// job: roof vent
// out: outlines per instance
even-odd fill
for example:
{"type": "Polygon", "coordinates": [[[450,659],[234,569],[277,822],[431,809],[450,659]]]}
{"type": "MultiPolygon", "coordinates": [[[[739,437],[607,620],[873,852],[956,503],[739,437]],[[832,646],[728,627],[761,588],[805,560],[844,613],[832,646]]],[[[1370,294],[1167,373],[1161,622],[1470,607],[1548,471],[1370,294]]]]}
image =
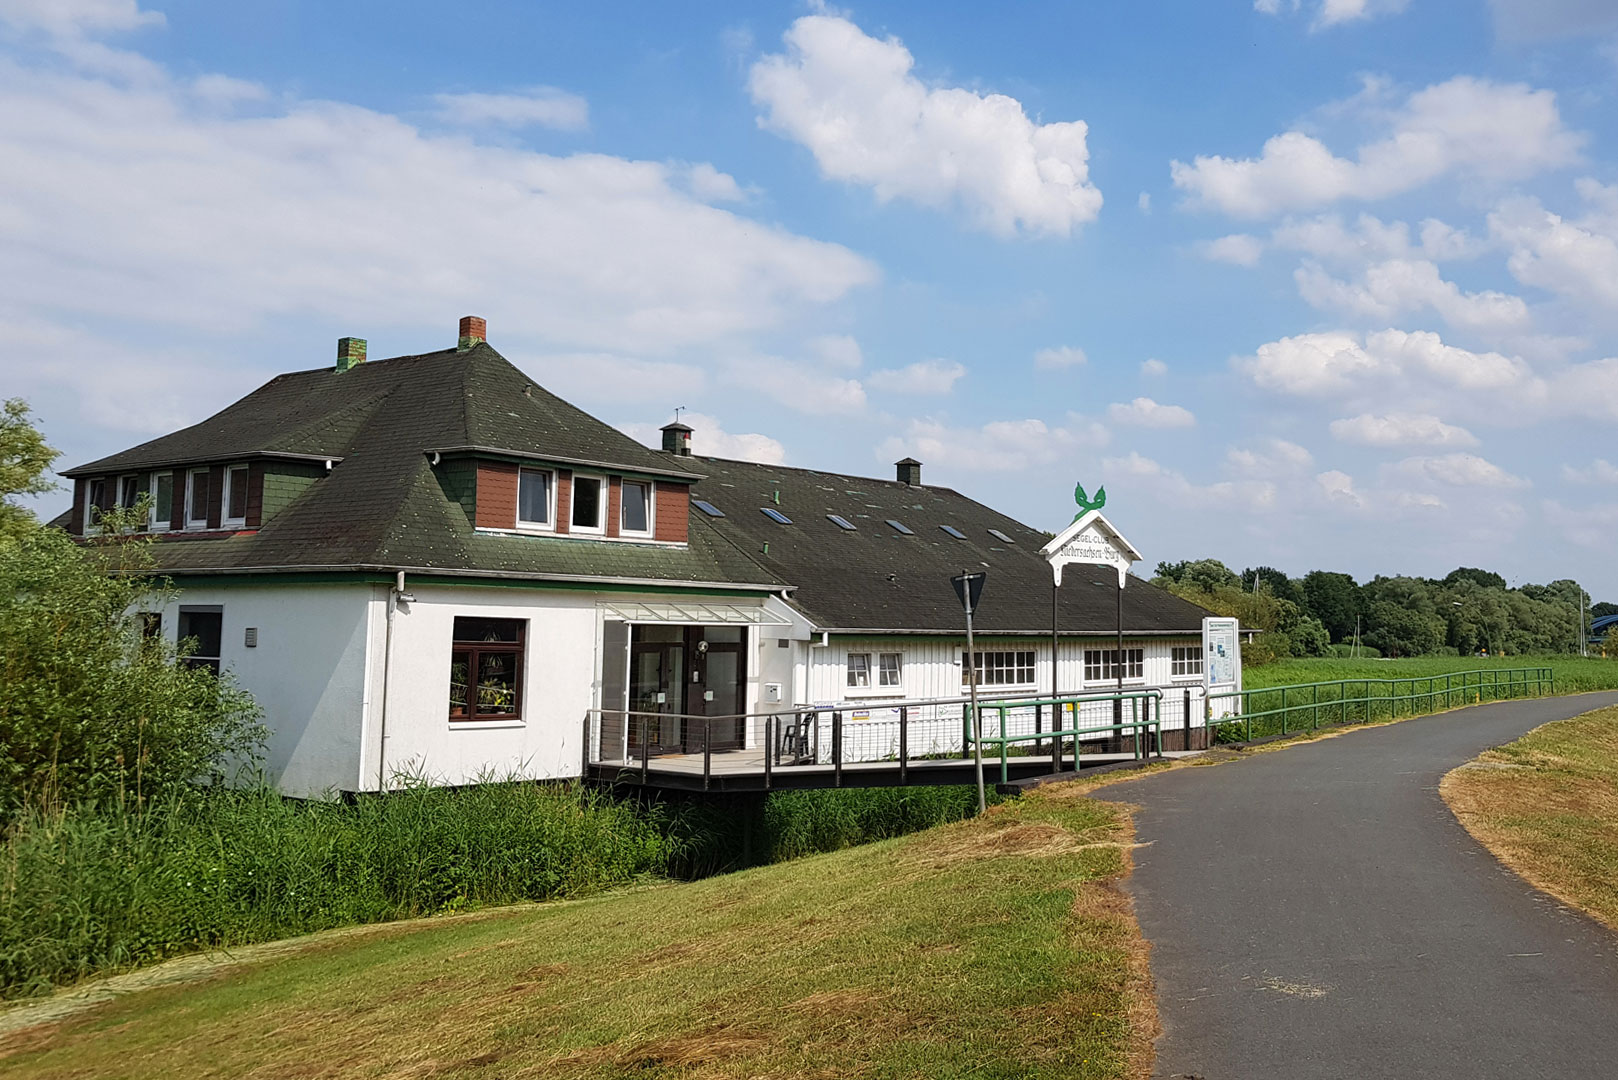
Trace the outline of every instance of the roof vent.
{"type": "Polygon", "coordinates": [[[896,477],[899,482],[912,486],[922,486],[921,474],[922,463],[909,456],[896,463],[896,477]]]}
{"type": "Polygon", "coordinates": [[[662,427],[662,451],[679,456],[690,456],[691,452],[690,441],[691,435],[694,429],[677,421],[662,427]]]}
{"type": "Polygon", "coordinates": [[[358,365],[365,362],[367,354],[367,340],[353,337],[343,337],[338,340],[337,355],[335,366],[335,371],[339,373],[345,372],[358,365]]]}
{"type": "Polygon", "coordinates": [[[487,339],[486,320],[482,317],[469,315],[462,317],[459,322],[457,351],[466,351],[481,343],[485,343],[487,339]]]}

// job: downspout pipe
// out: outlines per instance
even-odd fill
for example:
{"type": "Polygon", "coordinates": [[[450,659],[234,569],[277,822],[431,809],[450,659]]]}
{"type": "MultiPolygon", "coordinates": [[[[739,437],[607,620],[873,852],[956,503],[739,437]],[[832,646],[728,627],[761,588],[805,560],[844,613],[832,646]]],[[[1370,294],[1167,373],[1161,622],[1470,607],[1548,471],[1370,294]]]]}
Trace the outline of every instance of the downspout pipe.
{"type": "Polygon", "coordinates": [[[386,763],[387,714],[394,621],[400,597],[405,592],[405,572],[401,570],[396,573],[395,582],[388,592],[384,641],[384,658],[379,713],[378,778],[378,792],[385,792],[387,783],[386,763]]]}

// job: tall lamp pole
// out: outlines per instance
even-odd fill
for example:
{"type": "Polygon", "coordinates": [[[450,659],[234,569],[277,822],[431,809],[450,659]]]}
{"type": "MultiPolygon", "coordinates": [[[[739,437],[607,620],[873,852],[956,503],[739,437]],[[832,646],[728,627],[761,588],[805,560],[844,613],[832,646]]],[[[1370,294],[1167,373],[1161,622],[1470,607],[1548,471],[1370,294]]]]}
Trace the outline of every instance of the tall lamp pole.
{"type": "Polygon", "coordinates": [[[986,812],[986,793],[981,748],[982,725],[978,702],[973,623],[974,610],[980,600],[986,575],[984,571],[974,572],[963,570],[962,574],[952,579],[952,584],[963,605],[965,615],[967,647],[966,662],[972,723],[974,767],[977,792],[978,814],[986,812]]]}

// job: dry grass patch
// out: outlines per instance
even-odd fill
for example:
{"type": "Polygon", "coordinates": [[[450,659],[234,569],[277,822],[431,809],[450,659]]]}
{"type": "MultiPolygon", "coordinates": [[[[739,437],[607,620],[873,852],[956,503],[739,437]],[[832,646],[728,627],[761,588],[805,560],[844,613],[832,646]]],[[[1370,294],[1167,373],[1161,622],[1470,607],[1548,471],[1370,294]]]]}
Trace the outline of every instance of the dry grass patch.
{"type": "Polygon", "coordinates": [[[266,962],[223,969],[205,985],[156,987],[9,1037],[5,1068],[16,1080],[153,1075],[169,1077],[542,1077],[562,1080],[1013,1076],[1099,1078],[1146,1076],[1155,1026],[1145,948],[1117,879],[1129,869],[1131,833],[1127,808],[1038,792],[977,821],[684,885],[515,909],[473,921],[394,925],[388,934],[351,936],[266,962]]]}
{"type": "Polygon", "coordinates": [[[1440,792],[1465,828],[1505,864],[1540,889],[1618,929],[1618,708],[1607,708],[1546,725],[1449,773],[1442,782],[1440,792]]]}

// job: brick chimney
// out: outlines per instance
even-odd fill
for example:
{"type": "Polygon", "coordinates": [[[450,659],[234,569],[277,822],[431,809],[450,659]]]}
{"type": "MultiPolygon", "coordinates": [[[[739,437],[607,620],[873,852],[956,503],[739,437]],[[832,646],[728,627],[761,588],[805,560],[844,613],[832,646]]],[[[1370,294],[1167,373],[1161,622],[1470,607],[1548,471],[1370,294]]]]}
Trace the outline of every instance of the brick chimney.
{"type": "Polygon", "coordinates": [[[486,320],[482,317],[469,315],[461,318],[459,324],[458,343],[457,347],[459,351],[465,351],[487,340],[486,320]]]}
{"type": "Polygon", "coordinates": [[[661,427],[662,435],[662,451],[679,456],[690,456],[691,452],[690,443],[690,437],[694,429],[677,421],[661,427]]]}
{"type": "Polygon", "coordinates": [[[923,463],[908,457],[896,462],[896,479],[900,482],[912,486],[922,486],[921,472],[923,463]]]}
{"type": "Polygon", "coordinates": [[[367,355],[367,343],[366,339],[351,337],[343,337],[338,340],[337,355],[335,366],[335,371],[339,373],[345,372],[356,366],[365,362],[367,355]]]}

